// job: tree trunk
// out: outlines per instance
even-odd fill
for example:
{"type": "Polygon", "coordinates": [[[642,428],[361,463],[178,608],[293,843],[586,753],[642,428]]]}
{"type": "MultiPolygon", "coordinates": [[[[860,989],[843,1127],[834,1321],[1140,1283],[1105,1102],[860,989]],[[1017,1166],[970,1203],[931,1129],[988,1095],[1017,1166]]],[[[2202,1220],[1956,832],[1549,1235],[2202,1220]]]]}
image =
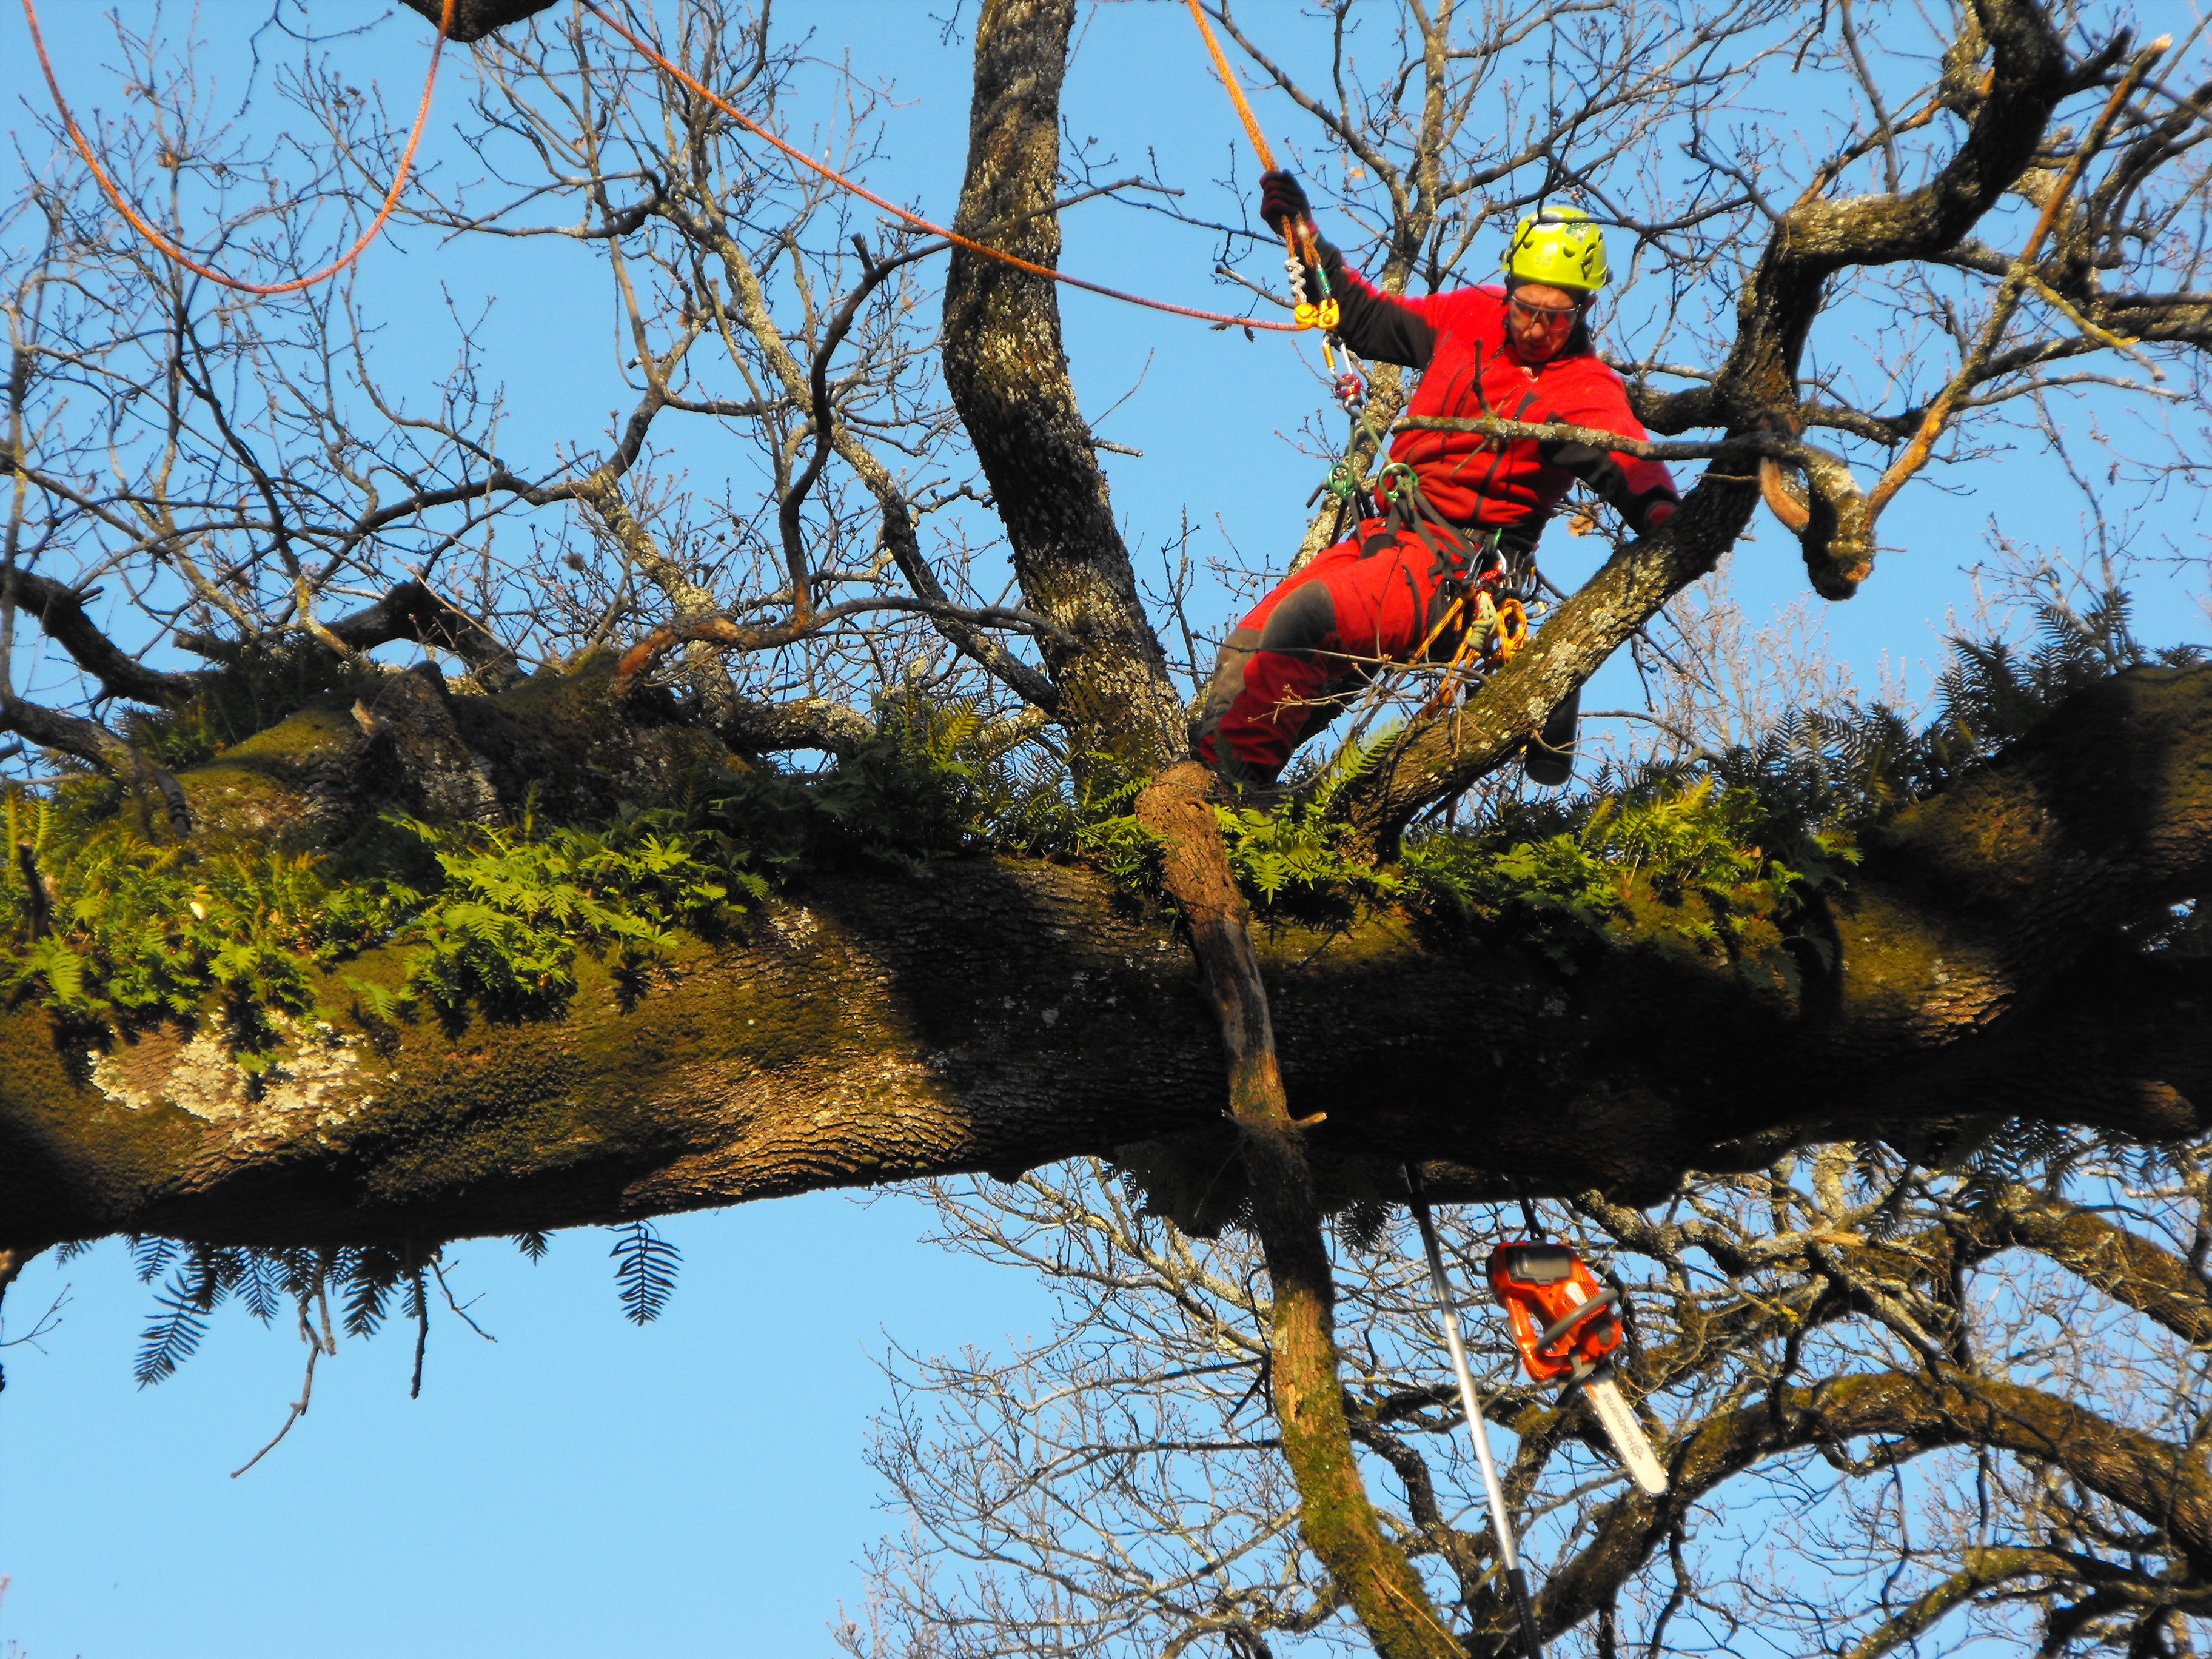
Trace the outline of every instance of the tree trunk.
{"type": "MultiPolygon", "coordinates": [[[[1059,716],[1079,755],[1113,755],[1134,771],[1152,771],[1183,752],[1182,715],[1160,644],[1146,620],[1087,424],[1080,415],[1062,344],[1055,283],[963,249],[955,249],[946,281],[945,363],[949,390],[984,470],[1007,531],[1024,604],[1057,623],[1075,642],[1045,641],[1042,653],[1060,697],[1059,716]]],[[[1061,240],[1054,204],[1058,178],[1060,95],[1075,0],[987,0],[976,23],[975,74],[966,173],[956,229],[1042,265],[1056,267],[1061,240]]]]}

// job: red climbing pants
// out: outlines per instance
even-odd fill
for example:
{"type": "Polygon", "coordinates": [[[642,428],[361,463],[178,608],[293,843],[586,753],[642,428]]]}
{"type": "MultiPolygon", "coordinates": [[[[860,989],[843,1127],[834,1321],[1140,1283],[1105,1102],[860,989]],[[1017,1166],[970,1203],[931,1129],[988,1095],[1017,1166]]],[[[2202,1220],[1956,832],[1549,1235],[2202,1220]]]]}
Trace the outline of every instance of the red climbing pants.
{"type": "Polygon", "coordinates": [[[1430,528],[1433,548],[1411,526],[1394,532],[1383,520],[1370,519],[1350,538],[1332,546],[1270,592],[1224,641],[1205,703],[1192,732],[1197,757],[1235,781],[1272,782],[1308,731],[1334,717],[1352,691],[1386,665],[1411,659],[1443,610],[1437,590],[1466,551],[1437,526],[1430,528]]]}

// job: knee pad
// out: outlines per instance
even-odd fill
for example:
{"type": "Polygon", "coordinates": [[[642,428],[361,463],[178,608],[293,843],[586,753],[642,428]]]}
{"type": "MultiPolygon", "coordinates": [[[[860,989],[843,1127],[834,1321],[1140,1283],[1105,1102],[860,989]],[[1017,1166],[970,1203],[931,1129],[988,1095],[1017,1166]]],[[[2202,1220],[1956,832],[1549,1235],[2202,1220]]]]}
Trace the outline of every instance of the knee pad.
{"type": "Polygon", "coordinates": [[[1208,764],[1214,764],[1212,735],[1244,685],[1247,667],[1261,641],[1261,630],[1240,625],[1224,637],[1212,676],[1193,713],[1187,727],[1192,756],[1208,764]]]}
{"type": "Polygon", "coordinates": [[[1337,613],[1334,600],[1324,581],[1310,580],[1291,591],[1274,607],[1257,642],[1257,649],[1288,653],[1303,653],[1316,649],[1336,632],[1337,613]]]}

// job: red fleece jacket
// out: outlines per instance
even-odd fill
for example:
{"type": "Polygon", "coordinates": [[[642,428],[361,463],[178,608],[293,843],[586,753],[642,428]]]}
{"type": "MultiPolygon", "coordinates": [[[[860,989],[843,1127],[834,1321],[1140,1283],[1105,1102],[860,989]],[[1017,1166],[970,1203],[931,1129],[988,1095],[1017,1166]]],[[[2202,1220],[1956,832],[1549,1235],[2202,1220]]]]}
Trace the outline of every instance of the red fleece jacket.
{"type": "MultiPolygon", "coordinates": [[[[1477,287],[1412,300],[1386,296],[1344,264],[1340,252],[1323,242],[1321,252],[1342,313],[1339,337],[1359,356],[1422,371],[1407,415],[1469,417],[1486,414],[1528,422],[1565,422],[1642,440],[1649,435],[1628,407],[1621,377],[1595,356],[1580,327],[1559,355],[1539,365],[1523,362],[1506,332],[1506,295],[1501,287],[1477,287]]],[[[1413,465],[1434,509],[1454,523],[1502,529],[1510,546],[1532,549],[1559,502],[1577,478],[1601,494],[1640,534],[1651,506],[1680,500],[1665,465],[1580,444],[1492,438],[1472,433],[1409,430],[1394,440],[1391,459],[1413,465]]]]}

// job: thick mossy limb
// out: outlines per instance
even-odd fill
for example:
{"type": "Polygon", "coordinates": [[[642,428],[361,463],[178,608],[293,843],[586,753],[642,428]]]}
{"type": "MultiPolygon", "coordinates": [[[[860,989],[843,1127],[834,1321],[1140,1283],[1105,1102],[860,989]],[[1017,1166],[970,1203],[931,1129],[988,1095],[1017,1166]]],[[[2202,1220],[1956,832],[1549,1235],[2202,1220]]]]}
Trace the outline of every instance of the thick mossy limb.
{"type": "MultiPolygon", "coordinates": [[[[1067,1155],[1150,1144],[1163,1205],[1204,1226],[1239,1212],[1249,1194],[1224,1176],[1218,1025],[1161,909],[1086,869],[1052,860],[927,856],[841,829],[839,842],[793,836],[784,896],[710,939],[661,919],[672,946],[638,979],[580,951],[574,995],[530,1017],[445,1018],[426,997],[411,1024],[369,1006],[407,988],[410,945],[313,969],[321,1007],[356,1048],[375,1106],[298,1134],[128,1103],[163,1091],[137,1074],[167,1036],[91,1025],[27,981],[0,1018],[0,1237],[42,1243],[125,1230],[254,1242],[436,1237],[655,1213],[847,1183],[969,1169],[1015,1170],[1067,1155]],[[103,1090],[90,1056],[107,1053],[128,1086],[103,1090]]],[[[2212,738],[2193,736],[2212,678],[2202,671],[2093,702],[2100,720],[2032,736],[1984,785],[1911,806],[1826,908],[1820,943],[1792,985],[1762,964],[1766,883],[1664,896],[1647,877],[1560,960],[1522,937],[1515,897],[1493,918],[1432,927],[1383,907],[1257,937],[1283,1087],[1310,1115],[1301,1140],[1322,1206],[1358,1200],[1399,1159],[1453,1166],[1457,1196],[1601,1189],[1629,1204],[1666,1191],[1680,1169],[1760,1167],[1795,1139],[1899,1133],[1998,1114],[2162,1137],[2200,1128],[2212,1088],[2212,961],[2156,943],[2212,871],[2191,805],[2212,738]],[[2013,821],[2038,802],[2071,852],[2030,858],[2029,903],[1991,907],[1942,871],[1994,816],[2013,821]],[[2069,748],[2113,743],[2179,781],[2138,793],[2102,852],[2094,815],[2049,805],[2069,748]],[[2016,926],[2047,890],[2090,911],[2022,960],[2016,926]]],[[[242,874],[267,842],[210,836],[204,848],[159,848],[175,912],[229,915],[196,891],[218,865],[242,874]]],[[[842,823],[897,820],[923,774],[885,766],[830,779],[842,823]]],[[[771,779],[787,818],[808,812],[795,781],[771,779]]]]}
{"type": "Polygon", "coordinates": [[[216,829],[325,846],[340,841],[387,805],[477,818],[520,811],[526,801],[552,821],[571,823],[605,817],[622,802],[665,795],[686,769],[732,764],[735,758],[713,734],[679,720],[665,702],[647,695],[617,706],[609,694],[616,653],[599,649],[561,671],[546,670],[497,695],[453,694],[433,671],[358,672],[278,721],[179,775],[198,818],[216,829]]]}

